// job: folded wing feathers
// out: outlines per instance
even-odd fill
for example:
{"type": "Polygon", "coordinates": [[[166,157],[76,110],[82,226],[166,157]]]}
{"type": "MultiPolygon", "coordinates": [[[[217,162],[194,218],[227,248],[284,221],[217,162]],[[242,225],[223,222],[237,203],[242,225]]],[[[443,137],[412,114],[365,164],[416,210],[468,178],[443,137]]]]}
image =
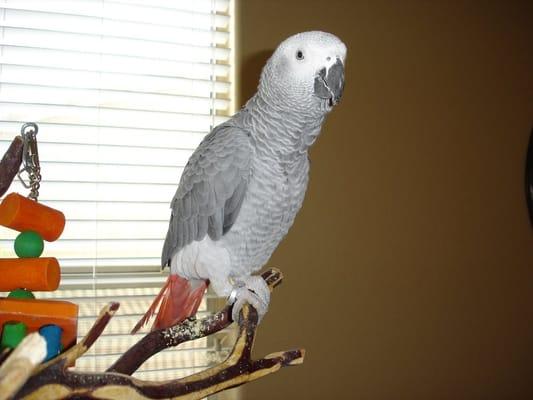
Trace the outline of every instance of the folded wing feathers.
{"type": "Polygon", "coordinates": [[[230,230],[237,217],[245,195],[249,176],[252,151],[249,135],[243,130],[231,125],[221,125],[208,134],[191,157],[184,170],[176,193],[171,204],[172,212],[169,228],[163,249],[162,260],[162,266],[167,265],[173,254],[194,240],[202,240],[206,234],[213,240],[218,240],[230,230]]]}

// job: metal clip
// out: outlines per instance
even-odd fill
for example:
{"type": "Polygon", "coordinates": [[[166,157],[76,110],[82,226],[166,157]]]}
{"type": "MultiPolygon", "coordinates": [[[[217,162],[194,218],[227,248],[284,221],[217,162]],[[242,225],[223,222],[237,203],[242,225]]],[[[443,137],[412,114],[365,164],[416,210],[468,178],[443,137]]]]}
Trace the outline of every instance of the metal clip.
{"type": "Polygon", "coordinates": [[[36,136],[38,131],[38,126],[34,123],[25,123],[21,129],[21,134],[23,141],[23,153],[22,160],[23,166],[17,175],[19,179],[24,187],[31,190],[28,196],[31,199],[37,201],[41,181],[40,166],[36,136]],[[25,171],[29,177],[29,184],[25,182],[21,175],[25,171]]]}

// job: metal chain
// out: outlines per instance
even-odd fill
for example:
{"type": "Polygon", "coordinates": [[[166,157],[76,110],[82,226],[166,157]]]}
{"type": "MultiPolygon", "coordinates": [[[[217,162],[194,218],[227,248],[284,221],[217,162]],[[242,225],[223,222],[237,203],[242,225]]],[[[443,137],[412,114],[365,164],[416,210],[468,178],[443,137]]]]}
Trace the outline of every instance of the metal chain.
{"type": "Polygon", "coordinates": [[[37,124],[33,123],[25,123],[21,129],[21,135],[23,139],[23,167],[18,174],[19,179],[24,187],[31,190],[28,198],[37,201],[38,199],[41,179],[40,166],[36,137],[38,130],[37,124]],[[29,179],[29,185],[25,182],[21,175],[22,172],[27,172],[29,179]]]}

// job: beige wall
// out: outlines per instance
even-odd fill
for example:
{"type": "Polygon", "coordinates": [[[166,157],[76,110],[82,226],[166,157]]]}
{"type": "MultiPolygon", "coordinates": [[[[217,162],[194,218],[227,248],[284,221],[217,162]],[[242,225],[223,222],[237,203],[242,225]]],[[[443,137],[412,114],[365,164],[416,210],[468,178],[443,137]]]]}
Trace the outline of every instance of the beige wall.
{"type": "Polygon", "coordinates": [[[533,2],[430,1],[240,0],[240,92],[244,101],[255,91],[260,67],[274,47],[289,34],[317,28],[337,34],[349,47],[344,100],[332,114],[312,152],[311,182],[304,205],[292,229],[269,263],[282,269],[287,277],[276,293],[257,338],[255,356],[302,345],[308,350],[304,365],[289,369],[245,386],[245,399],[418,399],[533,398],[533,235],[527,219],[523,178],[526,148],[533,121],[533,2]]]}

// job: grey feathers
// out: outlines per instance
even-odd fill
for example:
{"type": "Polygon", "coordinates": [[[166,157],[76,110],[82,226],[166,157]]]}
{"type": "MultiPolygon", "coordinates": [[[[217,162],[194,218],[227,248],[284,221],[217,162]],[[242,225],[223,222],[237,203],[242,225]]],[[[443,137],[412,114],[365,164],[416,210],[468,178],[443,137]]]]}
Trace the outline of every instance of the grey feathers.
{"type": "Polygon", "coordinates": [[[249,135],[246,131],[229,123],[225,123],[214,128],[211,133],[207,135],[192,155],[183,172],[178,189],[171,203],[172,213],[168,231],[163,248],[161,263],[163,267],[167,265],[174,254],[186,245],[195,240],[200,242],[207,234],[213,240],[218,240],[230,230],[238,214],[246,193],[250,172],[252,153],[252,147],[249,135]]]}

